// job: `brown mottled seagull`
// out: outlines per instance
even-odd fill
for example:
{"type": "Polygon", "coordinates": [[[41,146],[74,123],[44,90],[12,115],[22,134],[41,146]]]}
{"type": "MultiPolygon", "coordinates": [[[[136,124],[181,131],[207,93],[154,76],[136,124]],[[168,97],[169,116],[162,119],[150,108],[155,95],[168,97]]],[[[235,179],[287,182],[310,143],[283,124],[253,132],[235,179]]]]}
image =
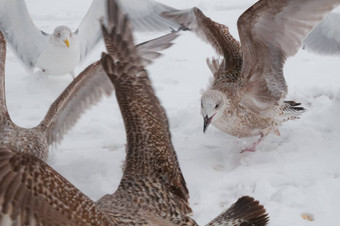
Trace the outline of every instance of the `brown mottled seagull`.
{"type": "MultiPolygon", "coordinates": [[[[155,94],[152,87],[146,71],[140,62],[140,57],[134,45],[132,33],[128,28],[130,24],[122,17],[112,15],[119,15],[117,6],[113,3],[110,7],[112,13],[109,18],[108,30],[103,28],[104,39],[109,54],[103,54],[102,61],[104,69],[112,81],[124,121],[127,137],[126,164],[125,162],[123,177],[117,191],[111,195],[106,195],[98,201],[98,205],[113,217],[117,217],[122,212],[128,213],[127,221],[138,218],[139,224],[152,225],[197,225],[188,215],[191,211],[188,202],[189,195],[184,178],[180,169],[175,151],[172,145],[168,122],[165,112],[155,94]],[[119,32],[119,38],[112,31],[119,32]]],[[[224,213],[211,224],[218,225],[220,221],[226,224],[237,225],[247,222],[256,225],[265,225],[268,220],[263,207],[249,197],[243,197],[228,211],[224,213]]]]}
{"type": "Polygon", "coordinates": [[[295,55],[307,34],[323,19],[326,14],[339,4],[339,0],[260,0],[244,12],[239,18],[237,22],[240,40],[240,44],[229,32],[227,26],[213,21],[207,17],[197,8],[169,13],[163,15],[174,20],[193,31],[200,37],[209,42],[223,59],[220,61],[216,59],[207,59],[207,63],[215,78],[208,89],[202,94],[201,103],[201,113],[204,119],[204,132],[210,123],[222,131],[233,136],[240,137],[260,136],[259,140],[242,151],[255,151],[257,146],[271,131],[279,135],[278,127],[283,122],[290,119],[295,119],[304,109],[293,101],[285,101],[287,87],[283,73],[283,66],[288,57],[295,55]]]}
{"type": "MultiPolygon", "coordinates": [[[[48,155],[48,147],[53,144],[61,141],[64,135],[76,122],[82,112],[100,100],[103,94],[109,95],[113,92],[113,87],[102,67],[100,61],[91,64],[72,81],[50,107],[46,115],[39,125],[33,128],[22,128],[13,123],[7,110],[5,92],[5,70],[6,44],[2,32],[0,36],[2,46],[1,59],[0,84],[0,147],[7,147],[13,150],[29,151],[39,158],[45,161],[48,155]]],[[[158,52],[171,46],[171,41],[178,36],[177,31],[163,36],[140,44],[136,47],[138,52],[143,55],[142,62],[144,66],[150,64],[152,60],[162,55],[158,52]]]]}
{"type": "MultiPolygon", "coordinates": [[[[109,0],[110,17],[108,25],[103,32],[108,51],[111,55],[104,54],[102,60],[104,67],[116,89],[116,94],[124,120],[127,136],[127,155],[122,179],[116,192],[112,195],[105,195],[96,204],[45,163],[30,152],[26,152],[9,148],[0,148],[0,224],[15,225],[180,225],[197,225],[195,221],[187,215],[192,211],[188,204],[189,196],[185,181],[180,169],[171,141],[167,118],[164,111],[155,95],[143,65],[143,61],[134,45],[128,21],[120,12],[114,0],[109,0]]],[[[235,226],[246,225],[265,226],[269,219],[263,206],[250,197],[245,195],[208,225],[231,225],[235,226]]]]}

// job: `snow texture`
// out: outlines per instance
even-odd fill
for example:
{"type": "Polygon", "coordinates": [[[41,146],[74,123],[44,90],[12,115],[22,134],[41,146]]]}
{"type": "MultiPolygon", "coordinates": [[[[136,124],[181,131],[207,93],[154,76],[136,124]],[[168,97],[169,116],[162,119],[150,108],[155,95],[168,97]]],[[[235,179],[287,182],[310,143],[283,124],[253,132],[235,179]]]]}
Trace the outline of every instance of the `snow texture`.
{"type": "MultiPolygon", "coordinates": [[[[301,102],[307,109],[300,119],[287,122],[280,128],[281,136],[269,135],[258,147],[256,152],[240,154],[240,150],[246,145],[244,140],[239,140],[219,131],[212,126],[203,134],[203,120],[200,114],[200,98],[202,89],[206,88],[212,75],[205,62],[206,57],[216,56],[212,48],[190,32],[184,32],[176,41],[175,45],[164,52],[164,56],[147,68],[156,92],[168,115],[173,142],[178,155],[179,161],[190,192],[190,201],[193,212],[193,218],[200,224],[205,224],[236,201],[240,196],[249,195],[260,201],[270,214],[270,226],[304,225],[339,225],[340,199],[340,75],[339,58],[320,56],[300,50],[295,57],[289,58],[284,69],[289,91],[287,99],[301,102]],[[310,216],[314,221],[307,221],[302,218],[303,214],[310,216]]],[[[95,201],[105,194],[114,192],[120,180],[122,173],[121,166],[125,156],[125,133],[121,115],[115,97],[105,99],[85,113],[76,125],[66,136],[60,145],[50,151],[49,164],[95,201]]],[[[72,80],[71,75],[59,76],[47,76],[39,72],[34,75],[29,75],[20,64],[18,60],[9,49],[6,67],[6,90],[9,112],[13,121],[18,125],[30,127],[37,125],[42,119],[51,103],[72,80]]],[[[56,26],[64,24],[76,29],[91,3],[91,0],[26,0],[27,4],[36,26],[51,33],[56,26]]],[[[230,27],[230,32],[238,38],[236,22],[241,13],[255,2],[251,0],[160,0],[165,4],[182,9],[197,6],[209,17],[230,27]]],[[[98,59],[104,48],[102,42],[84,63],[77,70],[77,74],[90,63],[98,59]]],[[[141,41],[160,35],[151,33],[143,34],[137,33],[136,39],[141,41]]]]}

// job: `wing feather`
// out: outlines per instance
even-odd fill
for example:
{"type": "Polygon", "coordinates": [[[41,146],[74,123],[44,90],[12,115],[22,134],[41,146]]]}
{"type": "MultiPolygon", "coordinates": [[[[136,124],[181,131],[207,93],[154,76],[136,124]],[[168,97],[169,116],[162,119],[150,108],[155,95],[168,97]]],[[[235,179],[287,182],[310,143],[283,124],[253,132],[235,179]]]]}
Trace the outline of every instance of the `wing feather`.
{"type": "Polygon", "coordinates": [[[56,142],[60,142],[67,131],[75,124],[82,113],[101,99],[103,95],[111,95],[114,88],[110,81],[107,77],[99,61],[97,61],[89,66],[80,74],[75,78],[72,82],[54,102],[50,107],[43,121],[37,126],[41,129],[46,132],[48,144],[50,145],[56,142]]]}
{"type": "Polygon", "coordinates": [[[149,202],[151,206],[159,201],[160,203],[164,198],[165,205],[157,206],[153,207],[153,211],[156,209],[158,214],[175,215],[187,214],[191,210],[187,203],[189,196],[185,181],[178,163],[177,157],[172,145],[168,122],[165,112],[154,93],[150,81],[141,61],[135,46],[129,24],[125,17],[121,14],[117,5],[110,1],[110,14],[107,28],[103,29],[104,38],[108,51],[111,55],[103,54],[102,61],[103,67],[107,73],[115,87],[117,99],[121,110],[125,125],[127,136],[127,153],[123,176],[120,185],[121,188],[110,198],[108,202],[114,202],[116,196],[126,200],[123,206],[135,205],[134,192],[141,192],[141,203],[149,202]],[[174,209],[169,213],[167,208],[174,209]],[[170,196],[174,198],[165,198],[170,196]]]}
{"type": "Polygon", "coordinates": [[[88,11],[75,33],[77,33],[80,44],[80,60],[84,59],[87,55],[102,38],[100,20],[105,17],[107,10],[107,0],[94,0],[91,5],[88,11]]]}
{"type": "Polygon", "coordinates": [[[246,90],[242,101],[248,108],[258,112],[264,112],[269,109],[271,109],[276,102],[283,99],[287,92],[287,86],[283,74],[283,66],[287,57],[295,55],[307,34],[323,19],[326,14],[339,4],[339,0],[327,0],[323,1],[315,0],[285,0],[281,1],[267,0],[260,0],[242,14],[238,21],[238,27],[243,55],[243,66],[241,76],[244,80],[246,90]]]}
{"type": "MultiPolygon", "coordinates": [[[[175,10],[175,9],[166,5],[150,0],[120,0],[122,1],[117,1],[124,13],[128,14],[134,30],[137,31],[161,31],[174,29],[178,29],[179,25],[174,21],[160,16],[164,12],[170,12],[175,10]]],[[[84,59],[86,56],[102,38],[101,31],[101,23],[100,25],[101,18],[107,17],[107,0],[94,0],[87,13],[76,32],[77,32],[80,41],[81,51],[81,59],[84,59]]]]}
{"type": "Polygon", "coordinates": [[[165,35],[158,38],[147,41],[136,45],[136,50],[141,58],[142,64],[143,66],[147,66],[149,64],[153,62],[153,60],[161,56],[162,54],[158,52],[166,49],[172,46],[172,41],[178,37],[178,32],[172,32],[170,33],[165,35]]]}
{"type": "Polygon", "coordinates": [[[97,207],[95,203],[82,193],[48,165],[36,157],[28,153],[20,152],[14,152],[5,148],[0,148],[0,183],[0,222],[6,222],[13,225],[33,225],[31,224],[41,225],[109,225],[107,218],[97,207]]]}
{"type": "Polygon", "coordinates": [[[21,60],[28,70],[33,70],[35,64],[37,59],[47,44],[48,40],[48,35],[44,32],[43,32],[35,26],[29,13],[26,5],[24,0],[0,0],[0,29],[4,34],[10,46],[14,51],[14,52],[21,60]]]}
{"type": "Polygon", "coordinates": [[[153,0],[117,0],[117,3],[122,11],[123,12],[128,15],[129,19],[131,22],[134,31],[169,31],[173,29],[177,30],[180,26],[177,22],[163,17],[161,13],[176,11],[176,9],[161,3],[157,2],[153,0]]]}
{"type": "MultiPolygon", "coordinates": [[[[77,121],[81,114],[87,109],[98,102],[102,97],[104,95],[108,96],[112,94],[113,86],[102,67],[101,63],[98,61],[89,66],[80,74],[72,82],[54,102],[49,109],[43,121],[37,126],[46,132],[49,146],[55,142],[60,142],[65,134],[67,133],[77,121]]],[[[141,55],[141,62],[146,66],[161,55],[158,51],[164,50],[172,45],[171,41],[175,39],[178,35],[176,31],[167,35],[140,44],[135,48],[141,55]]],[[[113,49],[112,52],[118,53],[123,52],[119,49],[113,49]]]]}
{"type": "Polygon", "coordinates": [[[172,19],[176,21],[184,27],[186,27],[193,31],[201,38],[205,41],[211,44],[218,54],[224,57],[224,64],[222,70],[240,70],[242,63],[242,55],[239,42],[230,34],[227,26],[218,23],[212,20],[204,15],[201,10],[195,7],[190,10],[179,10],[172,12],[162,13],[167,18],[172,19]]]}
{"type": "Polygon", "coordinates": [[[340,21],[340,13],[329,13],[325,18],[319,25],[315,27],[313,31],[307,36],[303,43],[306,50],[321,54],[330,55],[340,55],[340,27],[338,26],[340,21]]]}
{"type": "Polygon", "coordinates": [[[233,204],[230,208],[222,213],[208,224],[206,226],[212,226],[233,225],[256,226],[266,226],[269,220],[269,217],[266,211],[262,205],[260,205],[258,201],[254,200],[254,198],[247,196],[243,196],[237,200],[237,202],[233,204]]]}

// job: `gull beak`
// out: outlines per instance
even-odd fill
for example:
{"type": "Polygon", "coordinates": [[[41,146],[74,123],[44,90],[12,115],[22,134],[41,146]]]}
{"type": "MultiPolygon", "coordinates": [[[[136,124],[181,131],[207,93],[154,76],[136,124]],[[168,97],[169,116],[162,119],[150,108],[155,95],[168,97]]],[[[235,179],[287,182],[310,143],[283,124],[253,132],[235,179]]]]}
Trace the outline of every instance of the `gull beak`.
{"type": "Polygon", "coordinates": [[[206,130],[208,126],[209,126],[214,115],[209,118],[207,115],[204,117],[204,123],[203,130],[204,134],[206,130]]]}
{"type": "Polygon", "coordinates": [[[69,49],[69,40],[66,38],[64,41],[64,42],[69,49]]]}

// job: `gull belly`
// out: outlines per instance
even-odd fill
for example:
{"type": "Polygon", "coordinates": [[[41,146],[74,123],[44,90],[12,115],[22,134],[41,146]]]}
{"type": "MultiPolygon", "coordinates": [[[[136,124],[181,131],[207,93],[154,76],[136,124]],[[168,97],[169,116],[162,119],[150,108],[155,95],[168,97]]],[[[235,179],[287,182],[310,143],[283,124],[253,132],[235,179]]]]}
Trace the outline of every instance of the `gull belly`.
{"type": "Polygon", "coordinates": [[[38,58],[36,63],[36,67],[40,68],[48,74],[52,75],[56,75],[73,74],[75,67],[79,64],[80,60],[80,45],[77,39],[73,44],[68,47],[66,45],[64,46],[54,45],[53,43],[49,42],[38,58]]]}

